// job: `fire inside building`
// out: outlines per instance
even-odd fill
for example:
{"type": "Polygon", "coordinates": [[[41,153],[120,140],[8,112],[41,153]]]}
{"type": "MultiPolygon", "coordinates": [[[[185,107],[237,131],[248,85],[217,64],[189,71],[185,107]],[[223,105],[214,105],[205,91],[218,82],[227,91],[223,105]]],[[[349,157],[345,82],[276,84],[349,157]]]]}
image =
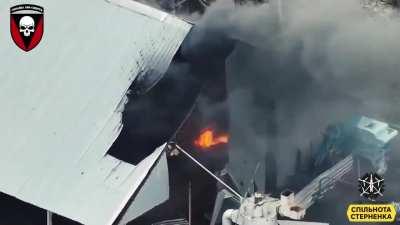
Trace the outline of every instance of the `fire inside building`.
{"type": "MultiPolygon", "coordinates": [[[[151,153],[155,147],[168,140],[175,142],[187,150],[193,156],[214,173],[223,170],[228,160],[229,126],[229,110],[226,104],[226,76],[222,62],[217,62],[225,57],[206,55],[201,59],[194,59],[194,62],[182,57],[179,50],[172,64],[191,65],[186,69],[187,73],[175,72],[173,65],[151,90],[144,94],[130,96],[123,119],[128,124],[136,124],[134,128],[130,130],[128,125],[124,130],[111,149],[111,154],[123,158],[141,159],[146,156],[146,151],[126,153],[129,146],[141,146],[141,149],[148,149],[147,154],[151,153]],[[137,129],[137,124],[142,124],[141,128],[137,129]],[[159,123],[164,124],[161,130],[159,123]]],[[[188,206],[188,189],[191,185],[192,201],[195,205],[192,212],[193,220],[200,224],[207,224],[209,219],[205,215],[211,216],[214,202],[216,197],[216,181],[184,155],[180,154],[171,154],[168,160],[171,187],[170,198],[167,202],[137,220],[134,224],[141,224],[160,221],[166,218],[187,218],[188,206]]],[[[134,82],[130,93],[135,93],[136,88],[141,89],[141,83],[134,82]]],[[[228,54],[229,50],[222,49],[220,54],[228,54]]]]}

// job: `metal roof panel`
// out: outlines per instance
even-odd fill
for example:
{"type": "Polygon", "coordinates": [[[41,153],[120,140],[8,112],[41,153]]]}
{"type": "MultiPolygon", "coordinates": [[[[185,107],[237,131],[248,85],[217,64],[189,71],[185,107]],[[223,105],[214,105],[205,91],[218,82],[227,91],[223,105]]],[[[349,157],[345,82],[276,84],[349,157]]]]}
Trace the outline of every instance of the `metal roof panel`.
{"type": "MultiPolygon", "coordinates": [[[[45,30],[42,42],[33,50],[27,53],[20,50],[8,35],[0,35],[1,58],[0,63],[0,124],[4,127],[0,131],[0,191],[40,207],[88,225],[107,225],[112,223],[146,175],[162,150],[158,150],[139,164],[134,166],[107,155],[107,151],[119,134],[122,127],[121,120],[121,106],[128,88],[137,75],[148,70],[154,70],[164,74],[181,43],[190,29],[190,25],[172,16],[166,15],[163,21],[101,0],[85,1],[76,0],[62,1],[40,0],[34,3],[45,7],[45,30]]],[[[20,1],[0,1],[0,21],[8,21],[9,8],[20,1]]],[[[8,26],[0,26],[0,33],[9,34],[8,26]]],[[[145,8],[158,15],[158,10],[145,8]]],[[[133,146],[131,151],[141,151],[133,146]]]]}

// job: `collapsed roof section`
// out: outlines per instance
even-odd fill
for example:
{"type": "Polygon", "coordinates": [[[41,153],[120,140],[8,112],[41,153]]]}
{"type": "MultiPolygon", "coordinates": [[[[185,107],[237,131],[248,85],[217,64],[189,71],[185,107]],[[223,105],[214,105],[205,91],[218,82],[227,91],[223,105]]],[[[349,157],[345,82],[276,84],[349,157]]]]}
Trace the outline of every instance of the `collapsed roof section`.
{"type": "MultiPolygon", "coordinates": [[[[149,178],[151,182],[160,182],[160,196],[155,196],[151,203],[156,204],[166,199],[168,180],[162,179],[166,171],[163,151],[161,147],[137,165],[129,164],[106,154],[109,148],[120,133],[121,127],[121,112],[126,101],[125,95],[130,85],[137,75],[150,70],[164,74],[181,43],[190,29],[190,25],[172,16],[136,3],[132,5],[129,0],[111,3],[103,0],[85,1],[76,0],[62,1],[41,0],[40,4],[45,8],[45,28],[44,37],[39,46],[29,53],[23,52],[9,39],[0,36],[0,45],[3,56],[0,62],[0,102],[1,106],[0,121],[2,128],[0,132],[0,191],[45,209],[87,225],[110,225],[119,217],[123,222],[134,218],[152,206],[135,205],[132,196],[142,199],[139,189],[147,184],[143,182],[149,178]],[[122,211],[133,214],[120,216],[122,211]]],[[[12,5],[3,0],[0,4],[0,21],[7,21],[5,16],[12,5]]],[[[1,33],[8,33],[8,27],[1,26],[1,33]]],[[[141,151],[132,146],[131,151],[141,151]]]]}

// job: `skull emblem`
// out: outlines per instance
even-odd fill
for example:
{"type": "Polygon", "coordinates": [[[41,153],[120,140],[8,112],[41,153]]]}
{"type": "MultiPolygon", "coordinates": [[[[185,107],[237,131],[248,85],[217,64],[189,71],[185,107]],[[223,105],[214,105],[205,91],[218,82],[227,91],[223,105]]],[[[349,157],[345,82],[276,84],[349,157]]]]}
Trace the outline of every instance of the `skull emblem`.
{"type": "Polygon", "coordinates": [[[35,30],[35,23],[34,19],[30,16],[24,16],[20,19],[19,24],[20,31],[25,37],[29,37],[35,30]]]}

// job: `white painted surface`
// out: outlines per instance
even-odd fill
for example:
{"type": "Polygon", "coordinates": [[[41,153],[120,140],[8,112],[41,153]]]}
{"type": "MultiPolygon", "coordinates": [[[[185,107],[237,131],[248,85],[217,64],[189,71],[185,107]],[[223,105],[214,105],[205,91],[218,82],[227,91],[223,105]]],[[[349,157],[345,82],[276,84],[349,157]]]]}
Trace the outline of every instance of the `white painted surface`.
{"type": "MultiPolygon", "coordinates": [[[[0,191],[40,207],[88,225],[107,225],[112,223],[161,153],[161,148],[136,166],[121,161],[105,154],[119,134],[121,127],[121,104],[125,103],[125,94],[132,81],[141,71],[154,70],[165,73],[173,56],[189,30],[190,26],[174,17],[166,16],[167,23],[115,5],[102,0],[83,1],[77,0],[62,1],[42,0],[23,2],[37,4],[45,7],[45,26],[43,39],[37,48],[27,53],[19,49],[13,42],[9,34],[9,8],[21,1],[0,1],[0,35],[0,59],[0,139],[0,191]]],[[[132,146],[132,151],[141,151],[132,146]]]]}
{"type": "Polygon", "coordinates": [[[357,125],[358,128],[366,131],[373,135],[373,136],[383,144],[386,144],[391,140],[398,135],[398,131],[394,129],[390,128],[388,124],[374,119],[363,116],[362,116],[359,121],[357,125]]]}

